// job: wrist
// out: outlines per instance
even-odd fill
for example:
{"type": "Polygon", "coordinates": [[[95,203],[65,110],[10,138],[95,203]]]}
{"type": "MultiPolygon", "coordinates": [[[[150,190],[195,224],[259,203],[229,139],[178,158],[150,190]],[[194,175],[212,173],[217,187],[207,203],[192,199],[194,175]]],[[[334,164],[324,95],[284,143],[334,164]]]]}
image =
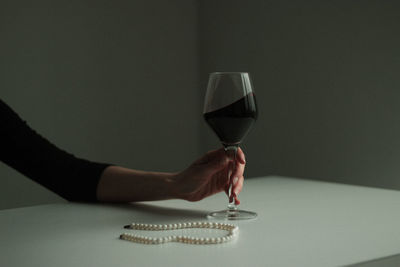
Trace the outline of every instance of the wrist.
{"type": "Polygon", "coordinates": [[[183,199],[180,188],[181,183],[180,182],[181,178],[181,174],[179,173],[170,173],[167,178],[166,181],[166,186],[169,197],[169,198],[174,199],[183,199]]]}

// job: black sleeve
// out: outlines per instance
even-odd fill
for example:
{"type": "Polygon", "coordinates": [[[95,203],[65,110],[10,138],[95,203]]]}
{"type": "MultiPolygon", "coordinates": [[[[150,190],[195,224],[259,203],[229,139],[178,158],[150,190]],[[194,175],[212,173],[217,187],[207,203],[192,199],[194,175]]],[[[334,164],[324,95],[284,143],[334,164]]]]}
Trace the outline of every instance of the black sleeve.
{"type": "Polygon", "coordinates": [[[42,185],[66,199],[72,201],[97,201],[96,194],[97,185],[103,171],[109,165],[100,163],[91,162],[87,160],[78,158],[71,154],[58,148],[33,130],[7,105],[0,98],[0,160],[21,173],[42,185]]]}

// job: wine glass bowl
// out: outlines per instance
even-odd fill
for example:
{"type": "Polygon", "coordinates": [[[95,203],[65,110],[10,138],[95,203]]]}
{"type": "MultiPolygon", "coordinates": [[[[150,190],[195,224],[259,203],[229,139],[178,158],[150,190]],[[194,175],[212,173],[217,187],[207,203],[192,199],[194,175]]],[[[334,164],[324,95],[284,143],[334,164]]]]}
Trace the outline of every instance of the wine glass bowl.
{"type": "MultiPolygon", "coordinates": [[[[258,115],[257,110],[257,104],[249,74],[245,72],[215,72],[210,74],[205,99],[203,113],[204,118],[210,127],[218,137],[223,145],[228,156],[234,161],[236,161],[237,148],[248,133],[256,120],[258,115]]],[[[228,209],[210,213],[209,216],[213,218],[219,218],[235,220],[256,218],[257,214],[253,212],[240,210],[236,206],[233,200],[228,205],[228,209]]],[[[231,175],[234,171],[235,164],[231,164],[231,169],[229,172],[230,185],[229,186],[229,196],[231,195],[232,183],[231,175]]]]}

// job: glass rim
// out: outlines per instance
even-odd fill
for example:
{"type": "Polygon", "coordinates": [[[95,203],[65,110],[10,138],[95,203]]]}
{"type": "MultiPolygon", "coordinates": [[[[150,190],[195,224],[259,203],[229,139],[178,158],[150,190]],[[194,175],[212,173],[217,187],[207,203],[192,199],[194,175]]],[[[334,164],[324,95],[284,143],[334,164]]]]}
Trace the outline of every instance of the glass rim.
{"type": "Polygon", "coordinates": [[[211,72],[210,75],[223,74],[250,74],[247,72],[211,72]]]}

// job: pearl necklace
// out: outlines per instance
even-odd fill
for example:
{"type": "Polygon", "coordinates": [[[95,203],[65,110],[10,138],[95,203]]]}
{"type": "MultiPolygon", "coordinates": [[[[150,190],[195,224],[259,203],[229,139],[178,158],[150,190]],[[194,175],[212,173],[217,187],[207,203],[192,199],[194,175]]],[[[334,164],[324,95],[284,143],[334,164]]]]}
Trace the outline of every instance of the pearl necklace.
{"type": "Polygon", "coordinates": [[[175,236],[175,235],[164,237],[159,238],[155,238],[149,237],[126,233],[121,234],[120,239],[138,243],[151,244],[159,244],[171,242],[178,242],[190,244],[196,244],[200,245],[207,244],[215,244],[224,243],[230,241],[237,236],[240,227],[230,224],[210,222],[187,222],[189,223],[167,224],[162,225],[152,224],[143,224],[133,223],[129,225],[124,226],[125,229],[144,230],[154,231],[169,230],[185,229],[190,228],[201,228],[216,229],[228,231],[227,235],[223,237],[211,238],[201,238],[186,236],[175,236]]]}

